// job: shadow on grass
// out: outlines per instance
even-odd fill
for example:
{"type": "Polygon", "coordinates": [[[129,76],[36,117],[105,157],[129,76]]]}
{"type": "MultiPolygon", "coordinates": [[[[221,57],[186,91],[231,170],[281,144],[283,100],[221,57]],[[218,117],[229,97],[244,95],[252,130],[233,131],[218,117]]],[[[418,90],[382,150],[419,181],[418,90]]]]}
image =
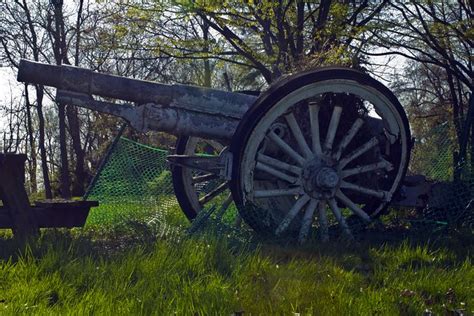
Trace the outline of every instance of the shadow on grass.
{"type": "Polygon", "coordinates": [[[330,240],[325,243],[321,243],[317,236],[312,236],[304,245],[299,245],[296,239],[288,236],[280,238],[273,236],[257,235],[246,226],[236,227],[229,224],[218,223],[211,221],[192,234],[187,233],[183,224],[176,226],[167,224],[165,220],[158,218],[151,220],[134,220],[130,218],[126,218],[115,225],[102,228],[95,226],[82,229],[43,229],[41,235],[38,239],[25,242],[17,241],[7,229],[0,233],[0,259],[14,261],[26,252],[39,259],[46,251],[53,249],[65,250],[78,257],[88,256],[93,258],[112,257],[116,254],[137,248],[147,251],[153,251],[154,244],[158,242],[174,243],[184,239],[207,240],[226,240],[229,246],[235,248],[244,248],[248,251],[254,251],[258,249],[261,253],[278,262],[284,262],[296,259],[309,259],[325,256],[331,257],[335,259],[355,255],[363,259],[370,258],[370,250],[385,247],[395,248],[405,244],[411,247],[424,247],[432,252],[447,250],[453,254],[456,262],[462,262],[471,257],[474,252],[474,236],[471,230],[467,229],[435,230],[431,231],[427,229],[421,230],[404,227],[377,227],[358,232],[354,240],[344,240],[337,232],[333,232],[330,240]]]}
{"type": "Polygon", "coordinates": [[[472,284],[468,276],[473,273],[470,261],[473,251],[473,234],[454,230],[427,234],[394,227],[381,230],[375,228],[359,232],[356,241],[339,240],[336,233],[328,243],[321,244],[316,237],[301,246],[290,238],[278,240],[257,236],[244,226],[239,228],[211,221],[193,234],[188,234],[184,227],[170,226],[165,221],[148,219],[140,221],[129,220],[105,230],[95,228],[44,230],[39,238],[26,244],[20,243],[7,233],[0,238],[0,269],[8,273],[5,277],[5,301],[13,313],[24,310],[24,304],[40,307],[42,312],[68,313],[80,307],[91,306],[103,312],[110,312],[116,305],[106,305],[121,299],[125,310],[130,313],[149,314],[158,311],[194,311],[202,307],[201,314],[221,312],[227,314],[240,310],[260,315],[273,307],[276,314],[287,314],[301,312],[311,314],[322,310],[321,314],[417,314],[426,309],[436,312],[453,311],[474,303],[469,295],[472,284]],[[135,297],[147,303],[134,302],[125,304],[123,298],[135,297]],[[175,303],[167,307],[163,292],[175,303]],[[62,305],[54,303],[50,306],[51,297],[62,305]],[[105,297],[103,301],[97,300],[99,294],[105,297]],[[187,289],[186,295],[183,299],[183,289],[187,289]],[[55,289],[50,296],[50,286],[55,289]],[[25,298],[24,292],[31,293],[25,298]],[[320,301],[311,298],[321,297],[320,301]]]}

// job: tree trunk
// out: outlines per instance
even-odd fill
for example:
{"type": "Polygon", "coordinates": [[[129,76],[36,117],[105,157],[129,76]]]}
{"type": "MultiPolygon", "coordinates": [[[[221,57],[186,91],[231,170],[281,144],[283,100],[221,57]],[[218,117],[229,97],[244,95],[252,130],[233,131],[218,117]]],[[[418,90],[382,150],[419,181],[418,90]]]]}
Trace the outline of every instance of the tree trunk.
{"type": "MultiPolygon", "coordinates": [[[[85,152],[81,144],[80,129],[80,125],[77,108],[72,106],[66,106],[66,112],[70,135],[72,142],[72,146],[75,156],[75,166],[74,171],[75,177],[73,177],[72,190],[72,196],[83,196],[85,192],[85,187],[87,176],[84,166],[85,166],[85,152]]],[[[84,1],[80,0],[78,10],[76,22],[76,38],[74,60],[74,65],[78,67],[79,63],[80,44],[81,36],[81,21],[84,1]]]]}
{"type": "Polygon", "coordinates": [[[473,179],[474,179],[474,124],[471,124],[471,130],[470,149],[470,172],[470,178],[473,179]]]}
{"type": "MultiPolygon", "coordinates": [[[[211,87],[211,68],[209,58],[205,58],[204,61],[204,86],[207,87],[211,87]]],[[[203,51],[205,53],[209,53],[209,25],[206,21],[206,20],[201,21],[203,22],[201,26],[203,33],[204,46],[203,51]]]]}
{"type": "MultiPolygon", "coordinates": [[[[60,152],[61,167],[60,172],[60,186],[61,196],[66,199],[72,198],[71,196],[69,166],[66,129],[66,104],[58,103],[59,132],[60,152]]],[[[60,65],[65,61],[67,63],[67,51],[65,34],[63,10],[63,2],[60,0],[58,1],[52,1],[54,8],[54,19],[55,25],[54,30],[49,24],[49,29],[53,36],[53,48],[54,56],[58,65],[60,65]]]]}
{"type": "Polygon", "coordinates": [[[303,57],[304,53],[304,33],[303,35],[304,27],[304,18],[305,20],[304,12],[304,8],[305,4],[304,1],[297,1],[297,22],[296,43],[296,56],[292,57],[297,58],[303,57]]]}
{"type": "Polygon", "coordinates": [[[58,103],[59,130],[60,152],[61,161],[60,180],[60,186],[61,196],[66,199],[71,198],[70,181],[68,161],[67,145],[66,134],[65,106],[64,104],[58,103]]]}
{"type": "Polygon", "coordinates": [[[33,133],[32,119],[31,112],[31,105],[29,97],[28,88],[27,84],[25,84],[25,103],[27,119],[27,131],[29,142],[30,151],[28,163],[29,168],[28,169],[29,176],[30,182],[30,193],[37,193],[37,179],[36,174],[37,170],[36,145],[33,133]]]}
{"type": "Polygon", "coordinates": [[[39,124],[39,144],[38,144],[40,151],[42,171],[44,184],[45,194],[46,199],[52,199],[52,193],[50,180],[49,175],[49,170],[47,162],[47,156],[45,144],[45,121],[43,113],[43,104],[42,104],[44,93],[44,87],[39,85],[36,86],[37,104],[37,109],[39,124]]]}
{"type": "MultiPolygon", "coordinates": [[[[46,199],[52,199],[52,194],[51,185],[49,175],[49,169],[47,161],[47,153],[45,143],[45,121],[43,111],[43,107],[44,87],[41,85],[35,85],[36,96],[37,100],[37,109],[39,128],[39,144],[38,144],[41,160],[41,167],[42,171],[45,195],[46,199]]],[[[35,28],[35,23],[33,22],[27,1],[23,0],[21,5],[27,19],[27,25],[31,35],[26,37],[29,41],[32,48],[33,57],[35,61],[39,61],[40,49],[38,45],[37,36],[35,28]]],[[[32,142],[30,140],[30,146],[34,146],[32,142]]]]}
{"type": "Polygon", "coordinates": [[[72,189],[72,196],[84,196],[84,188],[87,176],[84,166],[85,162],[85,153],[82,147],[81,143],[80,130],[80,126],[76,108],[72,106],[67,106],[66,114],[69,127],[69,131],[71,136],[72,142],[72,147],[76,158],[74,171],[75,177],[73,178],[72,189]]]}

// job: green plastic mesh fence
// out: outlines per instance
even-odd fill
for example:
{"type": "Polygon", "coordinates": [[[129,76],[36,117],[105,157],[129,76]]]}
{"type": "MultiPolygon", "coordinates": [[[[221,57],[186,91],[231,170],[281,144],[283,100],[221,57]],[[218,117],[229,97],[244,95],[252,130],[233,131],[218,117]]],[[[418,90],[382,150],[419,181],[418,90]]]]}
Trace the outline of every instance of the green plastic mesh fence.
{"type": "MultiPolygon", "coordinates": [[[[166,219],[180,223],[184,222],[185,217],[180,209],[173,186],[171,169],[166,161],[169,151],[142,144],[120,136],[112,145],[101,167],[91,185],[86,195],[85,199],[99,201],[99,207],[92,209],[87,221],[87,225],[112,225],[126,221],[137,220],[144,220],[151,223],[162,222],[166,219]]],[[[235,223],[237,211],[234,203],[226,203],[231,191],[218,189],[224,184],[218,179],[210,179],[188,186],[196,190],[189,193],[181,190],[181,198],[186,200],[186,194],[200,206],[198,201],[206,199],[211,201],[203,204],[204,212],[199,212],[194,221],[194,227],[191,227],[191,231],[197,231],[211,219],[228,223],[235,223]],[[191,196],[195,193],[196,197],[191,196]]],[[[193,171],[183,177],[201,177],[202,173],[193,171]]]]}
{"type": "Polygon", "coordinates": [[[427,231],[451,228],[466,228],[472,230],[474,226],[474,160],[472,149],[467,151],[467,157],[455,159],[459,152],[459,147],[456,141],[455,128],[446,122],[439,125],[418,138],[413,149],[410,168],[411,172],[424,175],[429,180],[435,183],[432,187],[432,198],[425,209],[417,211],[408,218],[414,228],[427,231]]]}
{"type": "MultiPolygon", "coordinates": [[[[433,187],[434,197],[426,208],[403,210],[393,209],[381,218],[386,230],[392,227],[403,227],[406,231],[428,233],[444,230],[448,228],[466,228],[472,230],[474,226],[474,169],[470,153],[465,161],[455,163],[454,156],[457,150],[453,128],[446,123],[418,137],[412,152],[409,174],[422,174],[435,183],[433,187]]],[[[141,144],[122,137],[115,143],[88,194],[88,199],[100,201],[100,206],[92,211],[88,219],[88,224],[106,224],[125,218],[136,218],[141,216],[152,218],[161,212],[171,209],[180,212],[173,188],[171,172],[166,161],[167,151],[141,144]]],[[[195,218],[191,231],[196,231],[209,223],[210,219],[221,220],[224,213],[232,215],[226,215],[228,223],[236,221],[236,210],[233,203],[225,209],[221,207],[229,193],[228,189],[195,218]]],[[[207,181],[198,186],[198,195],[205,196],[220,185],[212,181],[207,181]]],[[[346,214],[350,225],[356,234],[360,228],[361,222],[356,220],[352,222],[353,218],[346,214]]],[[[318,225],[316,220],[311,238],[318,238],[318,225]]],[[[337,224],[329,230],[338,231],[337,224]]],[[[193,178],[200,175],[193,173],[193,178]]],[[[261,218],[262,223],[266,220],[261,218]]]]}
{"type": "Polygon", "coordinates": [[[135,218],[142,215],[146,216],[158,211],[172,207],[177,204],[173,190],[170,171],[166,162],[167,151],[141,144],[122,137],[112,147],[102,168],[97,175],[95,181],[87,193],[87,200],[96,200],[100,202],[100,206],[92,210],[88,218],[88,224],[109,224],[125,218],[135,218]]]}

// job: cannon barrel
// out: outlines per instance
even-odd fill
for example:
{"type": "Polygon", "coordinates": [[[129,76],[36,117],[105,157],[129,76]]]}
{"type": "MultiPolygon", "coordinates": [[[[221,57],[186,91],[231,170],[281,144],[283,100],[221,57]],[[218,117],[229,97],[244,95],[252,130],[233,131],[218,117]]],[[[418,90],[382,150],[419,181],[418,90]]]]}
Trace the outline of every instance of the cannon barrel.
{"type": "Polygon", "coordinates": [[[57,97],[58,101],[107,113],[125,118],[135,128],[142,131],[153,130],[164,131],[179,135],[196,136],[219,139],[230,139],[240,119],[257,97],[254,96],[188,85],[170,85],[106,74],[98,73],[91,70],[67,65],[51,65],[22,59],[20,63],[17,79],[18,81],[54,87],[58,89],[57,97]],[[93,96],[117,99],[137,103],[138,107],[95,100],[93,96]]]}

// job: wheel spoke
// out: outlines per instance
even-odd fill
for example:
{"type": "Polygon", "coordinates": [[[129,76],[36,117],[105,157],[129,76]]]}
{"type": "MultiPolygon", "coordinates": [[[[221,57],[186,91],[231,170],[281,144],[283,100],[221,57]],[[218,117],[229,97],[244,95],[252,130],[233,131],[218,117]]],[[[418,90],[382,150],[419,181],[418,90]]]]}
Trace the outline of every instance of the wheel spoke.
{"type": "Polygon", "coordinates": [[[345,205],[352,211],[360,217],[367,222],[370,222],[371,220],[370,216],[358,206],[339,190],[336,193],[336,197],[345,205]]]}
{"type": "Polygon", "coordinates": [[[296,140],[303,156],[308,159],[312,157],[312,153],[304,137],[293,113],[290,113],[285,116],[285,118],[296,140]]]}
{"type": "Polygon", "coordinates": [[[367,142],[355,150],[346,157],[345,158],[341,160],[339,164],[340,168],[343,168],[349,163],[375,146],[378,144],[378,140],[375,136],[367,142]]]}
{"type": "Polygon", "coordinates": [[[218,175],[210,173],[210,174],[201,175],[193,177],[192,180],[192,184],[200,183],[216,179],[218,178],[218,175]]]}
{"type": "Polygon", "coordinates": [[[298,178],[293,177],[273,168],[263,163],[259,162],[258,161],[255,168],[259,170],[265,172],[274,176],[280,179],[288,182],[293,184],[297,182],[298,178]]]}
{"type": "Polygon", "coordinates": [[[234,227],[239,228],[241,226],[242,222],[242,217],[238,214],[234,222],[234,227]]]}
{"type": "Polygon", "coordinates": [[[344,234],[352,239],[352,235],[350,230],[345,220],[345,219],[336,203],[335,199],[331,199],[327,201],[329,205],[344,234]]]}
{"type": "Polygon", "coordinates": [[[381,190],[375,190],[351,183],[345,181],[341,181],[340,187],[343,188],[349,189],[361,193],[376,197],[385,201],[389,200],[389,192],[381,190]]]}
{"type": "Polygon", "coordinates": [[[313,153],[317,155],[317,156],[321,156],[322,152],[320,140],[319,121],[319,104],[315,102],[310,102],[309,105],[310,127],[311,126],[312,147],[313,153]]]}
{"type": "Polygon", "coordinates": [[[229,183],[225,182],[221,184],[216,188],[210,192],[206,194],[206,195],[199,199],[199,204],[202,205],[206,204],[207,203],[221,193],[226,189],[227,189],[228,184],[229,183]]]}
{"type": "Polygon", "coordinates": [[[232,202],[233,201],[232,194],[229,194],[226,199],[222,204],[220,208],[219,209],[216,214],[216,218],[218,219],[222,218],[223,214],[224,214],[232,202]]]}
{"type": "Polygon", "coordinates": [[[337,160],[341,158],[339,157],[343,154],[342,153],[347,146],[360,129],[364,122],[361,118],[357,118],[357,119],[351,127],[350,129],[345,136],[344,136],[339,145],[336,153],[334,156],[337,160]]]}
{"type": "Polygon", "coordinates": [[[301,190],[298,186],[297,188],[283,189],[279,189],[259,190],[255,190],[253,196],[256,198],[264,198],[273,197],[288,196],[300,194],[301,190]]]}
{"type": "Polygon", "coordinates": [[[295,151],[282,139],[272,131],[268,133],[268,137],[276,144],[287,154],[300,165],[302,166],[304,164],[305,160],[304,158],[295,151]]]}
{"type": "Polygon", "coordinates": [[[320,201],[313,199],[312,199],[307,207],[303,218],[298,240],[300,244],[304,243],[306,240],[309,233],[314,216],[314,213],[320,201]]]}
{"type": "Polygon", "coordinates": [[[321,201],[318,206],[319,216],[319,221],[321,233],[321,241],[326,243],[329,239],[328,228],[328,223],[326,209],[326,203],[323,201],[321,201]]]}
{"type": "Polygon", "coordinates": [[[327,152],[331,152],[333,144],[334,140],[338,127],[342,111],[342,107],[340,106],[335,106],[333,110],[327,133],[325,142],[324,147],[327,152]]]}
{"type": "Polygon", "coordinates": [[[264,163],[275,168],[283,170],[288,171],[296,175],[300,175],[302,171],[302,169],[301,168],[284,162],[266,155],[260,153],[260,154],[257,155],[257,161],[264,163]]]}
{"type": "Polygon", "coordinates": [[[393,169],[393,165],[389,162],[383,159],[382,160],[376,163],[371,164],[363,166],[361,166],[351,169],[343,170],[341,174],[342,178],[345,178],[350,176],[364,173],[381,169],[385,169],[389,171],[393,169]]]}
{"type": "Polygon", "coordinates": [[[277,235],[281,234],[284,230],[286,230],[294,218],[298,213],[310,199],[311,198],[307,195],[305,194],[299,198],[288,212],[276,230],[275,233],[277,235]]]}

